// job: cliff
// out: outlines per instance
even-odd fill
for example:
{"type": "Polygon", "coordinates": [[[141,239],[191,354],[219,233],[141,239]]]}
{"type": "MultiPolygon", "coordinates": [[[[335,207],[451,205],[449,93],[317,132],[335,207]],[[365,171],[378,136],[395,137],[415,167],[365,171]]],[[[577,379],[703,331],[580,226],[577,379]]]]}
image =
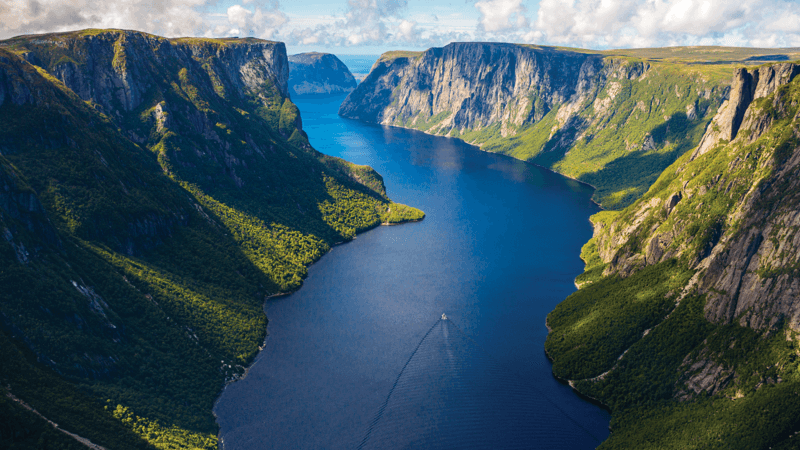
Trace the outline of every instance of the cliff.
{"type": "Polygon", "coordinates": [[[798,287],[793,268],[800,263],[796,219],[800,198],[795,196],[799,160],[794,155],[798,143],[793,124],[795,117],[791,115],[790,84],[800,71],[800,65],[780,64],[750,70],[740,69],[735,72],[730,100],[723,104],[697,148],[664,173],[657,184],[635,207],[598,226],[595,237],[601,258],[607,264],[603,275],[618,273],[625,276],[641,268],[674,258],[684,259],[692,269],[702,273],[688,286],[708,295],[706,310],[708,320],[725,323],[736,322],[758,329],[769,328],[784,320],[795,330],[800,331],[800,304],[796,305],[794,292],[798,287]]]}
{"type": "Polygon", "coordinates": [[[382,178],[372,169],[320,154],[308,144],[298,110],[288,97],[288,61],[283,44],[252,39],[167,39],[127,30],[88,30],[77,32],[20,37],[0,42],[0,270],[0,398],[0,445],[71,446],[45,419],[106,448],[217,448],[213,404],[224,383],[239,378],[262,344],[267,328],[262,304],[269,295],[299,288],[307,268],[333,245],[381,223],[422,218],[420,211],[392,203],[386,196],[382,178]],[[20,399],[44,417],[33,414],[13,398],[20,399]],[[4,424],[24,424],[8,434],[4,424]]]}
{"type": "Polygon", "coordinates": [[[658,60],[580,50],[498,43],[454,43],[441,48],[433,48],[421,53],[391,52],[383,55],[366,78],[341,106],[339,115],[370,122],[417,129],[429,133],[461,138],[488,151],[499,152],[547,167],[597,187],[594,199],[609,209],[624,207],[643,194],[664,168],[697,144],[706,126],[727,93],[727,78],[699,65],[665,63],[658,60]]]}
{"type": "Polygon", "coordinates": [[[292,95],[327,94],[347,93],[355,89],[357,82],[345,64],[334,55],[325,53],[312,52],[289,56],[290,71],[289,76],[289,90],[292,95]]]}
{"type": "Polygon", "coordinates": [[[512,44],[488,43],[454,43],[442,48],[435,48],[416,54],[389,53],[382,56],[376,63],[360,88],[346,99],[340,109],[341,116],[390,125],[399,124],[413,126],[425,121],[431,133],[449,134],[454,129],[459,131],[484,128],[495,123],[500,124],[505,136],[514,133],[509,129],[543,118],[556,104],[563,103],[574,96],[582,86],[585,91],[587,79],[596,73],[602,63],[599,57],[581,53],[549,51],[538,51],[512,44]]]}
{"type": "Polygon", "coordinates": [[[577,280],[581,288],[551,313],[547,320],[553,331],[546,342],[557,376],[573,380],[573,387],[610,405],[615,416],[608,448],[647,441],[641,448],[769,448],[796,448],[793,436],[800,428],[797,406],[800,381],[797,362],[800,326],[799,215],[800,133],[797,127],[800,101],[800,65],[785,63],[735,70],[729,99],[722,105],[697,146],[670,166],[643,197],[620,212],[602,212],[592,217],[596,232],[582,253],[588,269],[577,280]]]}

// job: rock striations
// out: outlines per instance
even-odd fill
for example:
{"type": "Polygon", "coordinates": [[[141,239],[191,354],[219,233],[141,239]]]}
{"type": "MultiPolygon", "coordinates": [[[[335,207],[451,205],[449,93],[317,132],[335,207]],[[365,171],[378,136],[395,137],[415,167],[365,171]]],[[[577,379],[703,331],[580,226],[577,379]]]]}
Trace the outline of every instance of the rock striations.
{"type": "Polygon", "coordinates": [[[603,261],[608,263],[604,274],[618,273],[626,276],[643,267],[674,258],[685,258],[698,275],[686,289],[696,288],[708,295],[706,314],[709,320],[724,323],[735,321],[741,325],[761,329],[772,327],[785,320],[794,329],[800,332],[800,281],[794,268],[800,266],[800,190],[800,155],[796,117],[788,115],[796,108],[789,85],[800,71],[800,65],[780,64],[751,70],[736,69],[730,100],[723,104],[697,149],[668,169],[651,192],[609,224],[599,223],[595,238],[603,261]]]}
{"type": "Polygon", "coordinates": [[[696,66],[675,65],[629,57],[609,56],[595,52],[499,43],[455,43],[421,52],[388,52],[378,60],[367,77],[343,103],[339,115],[380,124],[413,128],[429,133],[461,138],[488,151],[503,153],[544,166],[597,187],[595,198],[604,206],[614,208],[625,206],[644,193],[660,172],[685,151],[695,146],[708,122],[725,96],[727,80],[708,75],[696,66]]]}
{"type": "Polygon", "coordinates": [[[667,168],[643,197],[621,211],[604,211],[593,216],[594,236],[582,251],[588,268],[578,279],[582,287],[547,316],[551,330],[546,345],[556,373],[582,392],[610,405],[614,416],[608,448],[797,448],[796,436],[800,427],[800,208],[800,64],[782,63],[735,70],[730,98],[720,108],[698,145],[667,168]]]}
{"type": "Polygon", "coordinates": [[[408,56],[389,53],[378,60],[361,86],[342,103],[340,116],[388,125],[404,124],[410,126],[436,118],[427,131],[433,133],[448,134],[453,130],[463,131],[483,128],[499,123],[505,137],[515,133],[517,127],[540,120],[555,106],[586,94],[591,87],[591,81],[602,66],[602,57],[574,52],[539,51],[513,44],[493,43],[455,43],[442,48],[434,48],[425,52],[408,56]]]}
{"type": "Polygon", "coordinates": [[[289,90],[292,95],[325,94],[333,94],[348,93],[356,88],[357,82],[345,64],[333,54],[311,52],[289,56],[290,71],[289,76],[289,90]]]}

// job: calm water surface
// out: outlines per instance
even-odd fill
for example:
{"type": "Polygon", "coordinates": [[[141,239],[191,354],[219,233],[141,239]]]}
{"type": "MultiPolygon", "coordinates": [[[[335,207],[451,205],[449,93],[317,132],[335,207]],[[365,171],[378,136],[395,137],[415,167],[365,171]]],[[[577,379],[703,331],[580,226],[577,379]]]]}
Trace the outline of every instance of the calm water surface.
{"type": "Polygon", "coordinates": [[[303,287],[294,294],[269,301],[265,308],[270,321],[266,345],[245,379],[227,387],[215,408],[225,449],[276,448],[334,449],[375,448],[522,448],[567,449],[595,448],[608,434],[609,415],[554,380],[543,350],[546,314],[575,289],[572,280],[583,270],[578,251],[592,235],[588,217],[599,209],[590,201],[591,188],[531,165],[502,156],[485,153],[457,140],[430,136],[414,131],[369,125],[336,116],[343,96],[293,99],[301,110],[304,126],[315,149],[375,168],[384,178],[388,194],[393,200],[420,208],[428,215],[423,222],[376,228],[333,250],[310,268],[303,287]]]}

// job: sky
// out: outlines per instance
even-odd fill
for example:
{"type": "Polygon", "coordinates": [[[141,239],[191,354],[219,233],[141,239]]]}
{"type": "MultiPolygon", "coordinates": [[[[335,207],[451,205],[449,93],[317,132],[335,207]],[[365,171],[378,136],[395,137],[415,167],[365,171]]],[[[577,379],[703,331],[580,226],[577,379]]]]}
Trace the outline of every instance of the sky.
{"type": "Polygon", "coordinates": [[[0,40],[18,35],[93,28],[118,28],[138,30],[169,37],[190,36],[222,37],[233,36],[250,36],[286,42],[289,54],[311,51],[321,51],[339,54],[376,54],[395,49],[421,50],[457,41],[494,41],[566,46],[598,49],[654,47],[685,45],[714,45],[760,47],[800,47],[800,0],[385,0],[7,0],[0,0],[0,40]]]}

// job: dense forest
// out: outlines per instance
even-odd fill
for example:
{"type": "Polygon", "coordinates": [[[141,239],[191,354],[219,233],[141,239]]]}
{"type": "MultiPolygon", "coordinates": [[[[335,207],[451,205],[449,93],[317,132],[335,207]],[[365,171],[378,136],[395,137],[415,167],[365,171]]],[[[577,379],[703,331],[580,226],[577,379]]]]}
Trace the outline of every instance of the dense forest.
{"type": "Polygon", "coordinates": [[[0,446],[7,448],[78,448],[78,441],[54,429],[46,420],[106,448],[217,448],[217,428],[211,409],[223,384],[241,376],[264,340],[267,320],[261,307],[269,296],[298,289],[309,266],[334,245],[379,224],[422,219],[422,211],[391,202],[376,171],[316,152],[307,142],[298,110],[287,95],[288,64],[283,44],[251,39],[166,39],[142,33],[112,30],[88,30],[81,32],[22,37],[0,42],[0,232],[0,335],[3,363],[0,369],[0,446]]]}

